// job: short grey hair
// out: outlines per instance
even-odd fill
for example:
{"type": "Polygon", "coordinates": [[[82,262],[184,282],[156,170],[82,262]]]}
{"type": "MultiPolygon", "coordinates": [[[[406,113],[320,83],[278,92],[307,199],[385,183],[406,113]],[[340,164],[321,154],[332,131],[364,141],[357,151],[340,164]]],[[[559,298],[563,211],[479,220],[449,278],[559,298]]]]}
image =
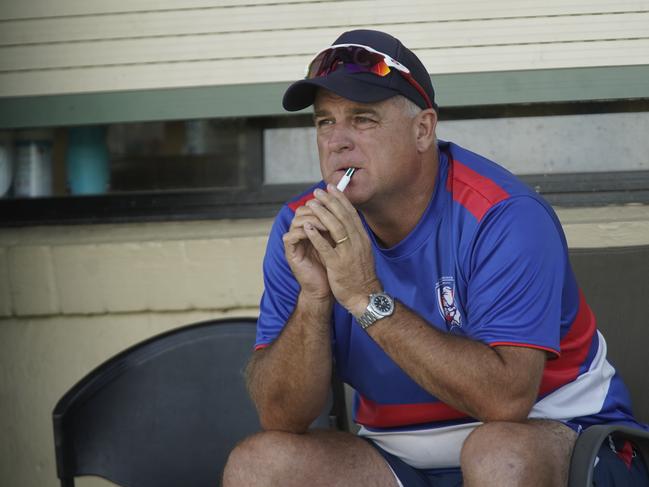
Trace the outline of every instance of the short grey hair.
{"type": "Polygon", "coordinates": [[[398,95],[394,97],[396,103],[400,103],[405,114],[412,118],[418,115],[423,109],[411,100],[402,95],[398,95]]]}

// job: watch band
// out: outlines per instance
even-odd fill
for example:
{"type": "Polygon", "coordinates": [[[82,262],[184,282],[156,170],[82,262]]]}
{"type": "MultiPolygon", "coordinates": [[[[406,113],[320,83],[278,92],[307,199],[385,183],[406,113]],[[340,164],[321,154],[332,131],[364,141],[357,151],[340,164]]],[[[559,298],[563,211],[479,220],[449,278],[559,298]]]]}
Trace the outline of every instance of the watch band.
{"type": "Polygon", "coordinates": [[[394,299],[383,291],[379,293],[374,293],[369,296],[369,303],[366,309],[362,315],[356,318],[362,329],[365,330],[377,321],[387,317],[394,313],[395,303],[394,299]]]}
{"type": "Polygon", "coordinates": [[[360,324],[362,329],[365,330],[371,325],[375,323],[380,317],[370,309],[366,309],[362,316],[357,318],[357,322],[360,324]]]}

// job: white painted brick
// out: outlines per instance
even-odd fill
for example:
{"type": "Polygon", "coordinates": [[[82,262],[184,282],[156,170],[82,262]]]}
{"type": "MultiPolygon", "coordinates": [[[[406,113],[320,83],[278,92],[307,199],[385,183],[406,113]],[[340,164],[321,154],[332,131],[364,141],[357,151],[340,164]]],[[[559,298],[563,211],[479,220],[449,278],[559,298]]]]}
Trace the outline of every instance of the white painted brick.
{"type": "Polygon", "coordinates": [[[182,241],[168,241],[166,242],[146,242],[141,244],[137,251],[137,259],[134,265],[140,275],[141,280],[139,284],[143,292],[145,307],[150,310],[166,311],[190,309],[189,298],[191,292],[186,278],[185,261],[182,241]]]}
{"type": "Polygon", "coordinates": [[[55,276],[62,310],[65,314],[74,313],[88,314],[93,313],[101,313],[107,311],[105,307],[101,287],[99,252],[96,245],[67,245],[53,247],[52,252],[55,276]]]}
{"type": "Polygon", "coordinates": [[[53,257],[57,284],[63,312],[67,314],[76,313],[86,314],[112,312],[161,311],[172,311],[192,309],[227,309],[258,306],[262,290],[262,261],[267,237],[240,237],[231,238],[180,241],[127,243],[121,242],[92,245],[64,245],[53,248],[53,257]]]}
{"type": "Polygon", "coordinates": [[[53,272],[50,248],[46,246],[23,246],[8,248],[8,254],[10,290],[14,310],[17,315],[38,315],[55,314],[59,312],[57,293],[53,272]]]}
{"type": "Polygon", "coordinates": [[[165,311],[234,309],[258,306],[262,290],[262,261],[267,239],[264,232],[254,236],[252,229],[245,228],[241,235],[221,229],[218,236],[203,230],[204,238],[199,237],[201,232],[157,235],[153,239],[137,240],[144,235],[134,234],[134,240],[85,241],[81,239],[57,240],[43,234],[42,239],[56,241],[51,247],[34,243],[2,247],[6,249],[10,271],[2,273],[2,254],[0,254],[0,313],[45,314],[60,311],[64,314],[97,314],[121,312],[165,311]],[[8,282],[9,298],[3,298],[2,283],[8,282]],[[27,288],[36,296],[25,297],[27,288]],[[13,257],[9,258],[8,249],[13,249],[13,257]],[[14,273],[16,277],[17,288],[12,282],[14,273]]]}
{"type": "Polygon", "coordinates": [[[266,237],[243,237],[213,240],[195,240],[186,242],[185,247],[193,293],[192,298],[193,305],[198,308],[216,309],[249,306],[258,306],[263,287],[262,270],[262,264],[266,243],[266,237]]]}
{"type": "Polygon", "coordinates": [[[63,309],[65,313],[90,313],[156,310],[162,311],[188,309],[187,298],[188,292],[184,277],[182,242],[152,242],[116,243],[93,245],[76,245],[62,246],[55,249],[54,253],[57,281],[63,309]]]}

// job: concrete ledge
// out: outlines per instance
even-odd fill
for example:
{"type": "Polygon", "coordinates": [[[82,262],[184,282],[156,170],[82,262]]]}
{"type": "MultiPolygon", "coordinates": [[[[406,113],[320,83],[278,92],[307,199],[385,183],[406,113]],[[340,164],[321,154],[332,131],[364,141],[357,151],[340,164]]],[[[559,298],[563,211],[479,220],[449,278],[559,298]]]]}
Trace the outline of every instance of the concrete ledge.
{"type": "MultiPolygon", "coordinates": [[[[43,316],[205,310],[219,310],[258,306],[263,287],[261,269],[268,233],[273,221],[269,219],[227,221],[45,227],[6,229],[0,235],[0,316],[43,316]]],[[[627,205],[613,207],[557,209],[571,248],[603,248],[645,245],[649,244],[649,205],[627,205]]]]}
{"type": "Polygon", "coordinates": [[[556,210],[562,224],[570,248],[601,248],[649,245],[649,205],[629,204],[631,205],[590,208],[557,208],[556,210]]]}
{"type": "Polygon", "coordinates": [[[243,220],[233,221],[132,225],[108,225],[65,227],[39,227],[5,230],[0,238],[0,316],[31,316],[183,311],[188,310],[223,310],[258,306],[262,290],[261,266],[271,221],[243,220]]]}

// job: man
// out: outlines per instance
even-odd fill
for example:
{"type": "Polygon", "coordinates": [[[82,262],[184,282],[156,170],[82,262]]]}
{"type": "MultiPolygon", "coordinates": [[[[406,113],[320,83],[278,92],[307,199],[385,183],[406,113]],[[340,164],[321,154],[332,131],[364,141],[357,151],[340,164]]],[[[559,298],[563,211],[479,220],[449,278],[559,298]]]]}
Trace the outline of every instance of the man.
{"type": "MultiPolygon", "coordinates": [[[[393,37],[377,31],[359,30],[345,33],[311,62],[306,79],[289,86],[283,102],[287,111],[313,106],[323,181],[281,209],[270,236],[264,266],[265,287],[258,326],[257,347],[248,369],[248,385],[264,431],[242,442],[231,454],[224,476],[225,486],[405,486],[490,485],[565,486],[571,450],[578,432],[592,424],[610,421],[639,427],[630,411],[628,393],[605,357],[605,343],[572,274],[561,226],[549,205],[501,167],[454,144],[436,141],[437,108],[429,75],[417,57],[393,37]],[[359,435],[307,429],[325,406],[333,370],[356,390],[355,421],[361,425],[359,435]],[[344,193],[335,188],[348,168],[356,169],[344,193]]],[[[600,477],[621,466],[629,477],[646,474],[636,460],[628,471],[616,455],[601,455],[600,477]]]]}

